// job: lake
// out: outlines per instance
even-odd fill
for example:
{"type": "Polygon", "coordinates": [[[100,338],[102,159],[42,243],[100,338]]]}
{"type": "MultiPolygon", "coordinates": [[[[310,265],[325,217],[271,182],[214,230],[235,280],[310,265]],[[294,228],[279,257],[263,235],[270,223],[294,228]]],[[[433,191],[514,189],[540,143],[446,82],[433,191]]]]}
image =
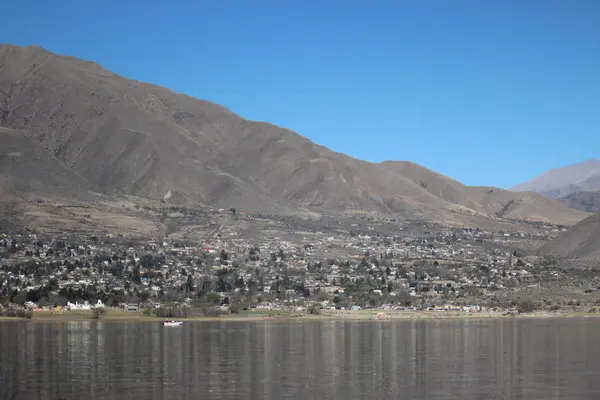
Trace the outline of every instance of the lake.
{"type": "Polygon", "coordinates": [[[85,322],[0,322],[0,399],[39,400],[78,399],[94,400],[115,399],[420,399],[600,399],[600,319],[530,319],[391,321],[329,321],[189,322],[180,327],[163,327],[159,323],[85,322]]]}

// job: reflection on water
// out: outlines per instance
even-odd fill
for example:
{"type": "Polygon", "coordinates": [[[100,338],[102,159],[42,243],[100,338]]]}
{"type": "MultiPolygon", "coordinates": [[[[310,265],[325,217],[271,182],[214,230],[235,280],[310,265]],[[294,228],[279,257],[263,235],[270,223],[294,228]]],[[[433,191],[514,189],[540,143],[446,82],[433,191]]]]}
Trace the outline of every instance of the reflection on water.
{"type": "Polygon", "coordinates": [[[154,323],[73,322],[63,323],[0,322],[0,399],[75,399],[79,400],[130,399],[359,399],[600,399],[600,346],[596,343],[600,329],[600,320],[525,320],[507,319],[492,321],[375,321],[353,322],[338,321],[284,322],[189,322],[180,328],[166,328],[154,323]]]}

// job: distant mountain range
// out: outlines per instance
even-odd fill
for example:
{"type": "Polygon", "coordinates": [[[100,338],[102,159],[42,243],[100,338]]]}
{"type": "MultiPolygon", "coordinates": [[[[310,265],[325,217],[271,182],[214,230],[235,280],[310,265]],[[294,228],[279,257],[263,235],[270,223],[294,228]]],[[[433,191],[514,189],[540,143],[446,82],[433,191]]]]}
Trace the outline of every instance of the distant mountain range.
{"type": "Polygon", "coordinates": [[[562,258],[597,261],[600,257],[600,160],[590,159],[576,164],[550,170],[528,182],[518,185],[511,189],[515,191],[527,191],[536,192],[557,200],[571,208],[588,212],[596,213],[580,222],[543,247],[542,252],[552,254],[562,258]]]}
{"type": "MultiPolygon", "coordinates": [[[[92,62],[54,54],[37,47],[0,46],[0,134],[0,195],[47,196],[89,201],[119,193],[190,206],[207,205],[273,213],[293,213],[308,210],[323,212],[374,212],[417,219],[463,223],[473,216],[550,222],[572,225],[589,215],[565,206],[557,201],[531,192],[521,193],[490,187],[470,187],[413,163],[392,161],[377,164],[358,160],[315,144],[294,132],[266,123],[248,121],[219,105],[176,93],[164,88],[120,77],[92,62]]],[[[573,181],[561,175],[561,179],[542,179],[544,184],[520,185],[521,189],[544,192],[573,181]]],[[[592,177],[593,164],[600,170],[600,161],[591,160],[571,172],[578,184],[592,177]]]]}
{"type": "Polygon", "coordinates": [[[572,208],[588,212],[600,212],[600,160],[594,159],[590,159],[579,163],[563,167],[552,169],[544,173],[530,181],[520,184],[510,189],[514,191],[532,191],[560,201],[564,204],[572,208]]]}
{"type": "Polygon", "coordinates": [[[582,191],[580,192],[575,192],[560,198],[558,200],[562,203],[571,208],[583,211],[594,213],[600,213],[600,191],[594,192],[582,191]]]}
{"type": "Polygon", "coordinates": [[[527,182],[515,186],[510,190],[517,191],[531,191],[543,194],[549,197],[558,198],[580,191],[600,191],[600,160],[594,159],[590,159],[571,165],[552,169],[527,182]]]}

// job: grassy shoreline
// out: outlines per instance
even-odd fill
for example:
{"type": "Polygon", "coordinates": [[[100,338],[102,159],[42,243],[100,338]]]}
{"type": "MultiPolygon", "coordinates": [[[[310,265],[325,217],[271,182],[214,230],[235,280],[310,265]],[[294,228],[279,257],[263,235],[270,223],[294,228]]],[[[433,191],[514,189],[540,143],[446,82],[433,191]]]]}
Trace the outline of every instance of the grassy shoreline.
{"type": "MultiPolygon", "coordinates": [[[[360,311],[324,311],[319,315],[315,315],[304,313],[280,311],[265,312],[261,311],[252,311],[215,317],[201,317],[175,318],[179,320],[187,322],[265,321],[289,321],[320,320],[365,321],[369,320],[384,321],[413,320],[440,320],[455,319],[470,320],[515,318],[519,319],[538,318],[581,318],[600,317],[600,313],[592,313],[581,310],[557,311],[538,311],[512,316],[499,313],[487,312],[470,313],[466,312],[406,311],[380,311],[362,310],[360,311]],[[381,313],[381,320],[377,317],[381,313]]],[[[31,319],[12,317],[0,317],[0,321],[56,322],[87,321],[134,322],[160,322],[166,319],[153,316],[144,315],[142,311],[124,311],[116,309],[107,309],[106,313],[98,319],[92,319],[92,311],[64,311],[60,312],[36,311],[31,319]]]]}

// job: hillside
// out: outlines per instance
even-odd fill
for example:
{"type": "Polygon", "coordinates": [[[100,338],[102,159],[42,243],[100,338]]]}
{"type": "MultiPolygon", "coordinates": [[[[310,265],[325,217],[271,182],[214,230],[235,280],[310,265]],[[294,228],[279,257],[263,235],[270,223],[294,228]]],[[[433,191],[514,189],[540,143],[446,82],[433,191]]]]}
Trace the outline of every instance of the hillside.
{"type": "Polygon", "coordinates": [[[600,191],[600,171],[598,171],[598,172],[590,176],[578,184],[580,191],[582,191],[595,192],[600,191]]]}
{"type": "Polygon", "coordinates": [[[560,202],[571,208],[587,212],[596,213],[600,212],[600,192],[596,191],[597,192],[580,191],[568,195],[559,199],[560,202]]]}
{"type": "Polygon", "coordinates": [[[591,260],[600,258],[600,214],[594,214],[575,225],[545,246],[542,250],[547,253],[555,255],[562,258],[575,259],[584,259],[591,260]]]}
{"type": "MultiPolygon", "coordinates": [[[[472,188],[413,164],[391,163],[375,164],[362,161],[328,150],[291,131],[268,124],[245,120],[221,106],[176,93],[164,88],[123,78],[91,62],[53,54],[38,47],[21,47],[2,45],[0,49],[0,125],[23,133],[63,169],[57,176],[73,175],[79,194],[82,186],[105,193],[117,192],[189,206],[210,205],[276,213],[291,213],[309,209],[327,212],[360,211],[387,213],[418,219],[444,220],[456,218],[456,212],[506,218],[518,218],[572,224],[587,215],[535,194],[515,193],[493,188],[472,188]]],[[[62,183],[40,178],[23,191],[52,193],[62,183]]],[[[21,172],[35,180],[40,168],[30,168],[21,172]]]]}
{"type": "Polygon", "coordinates": [[[387,161],[381,164],[385,168],[394,172],[418,184],[435,196],[452,203],[474,211],[479,214],[508,219],[518,219],[532,221],[541,221],[546,222],[560,219],[564,224],[571,225],[586,217],[584,213],[565,213],[564,206],[555,201],[531,192],[518,193],[491,187],[469,187],[449,178],[411,162],[401,162],[387,161]],[[558,218],[550,216],[560,216],[558,218]]]}
{"type": "Polygon", "coordinates": [[[515,186],[510,190],[517,191],[530,191],[540,193],[552,198],[560,198],[579,191],[600,191],[600,160],[594,159],[590,159],[579,163],[563,167],[552,169],[529,181],[515,186]]]}
{"type": "Polygon", "coordinates": [[[0,200],[12,200],[15,195],[25,193],[30,193],[50,198],[69,198],[75,200],[89,201],[100,197],[93,193],[94,184],[75,174],[61,162],[53,157],[35,141],[27,137],[26,133],[0,127],[0,200]]]}

